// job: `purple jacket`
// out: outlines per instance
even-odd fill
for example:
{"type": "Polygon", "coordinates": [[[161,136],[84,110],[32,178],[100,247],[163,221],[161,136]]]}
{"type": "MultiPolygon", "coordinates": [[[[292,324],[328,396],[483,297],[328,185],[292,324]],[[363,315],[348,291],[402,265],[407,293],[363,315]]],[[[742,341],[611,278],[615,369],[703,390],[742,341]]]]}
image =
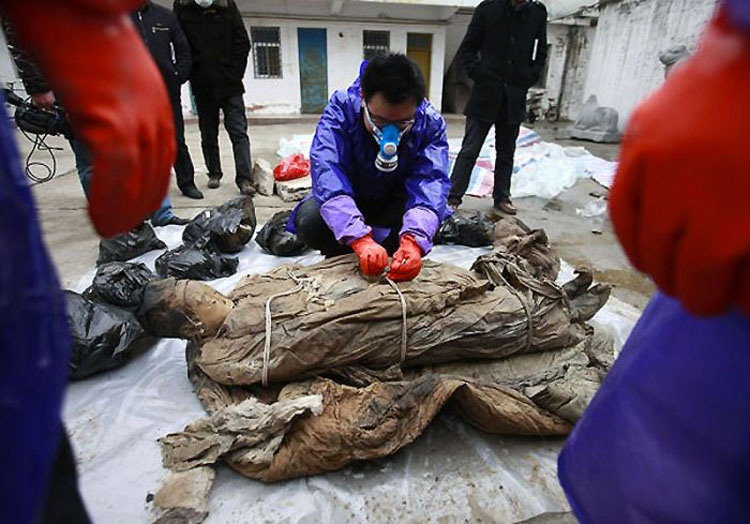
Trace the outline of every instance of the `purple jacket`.
{"type": "Polygon", "coordinates": [[[23,173],[12,129],[3,106],[4,97],[0,95],[0,221],[0,245],[4,246],[0,260],[0,466],[0,506],[3,512],[2,521],[23,524],[38,522],[40,509],[46,493],[53,462],[61,437],[61,409],[70,366],[71,340],[65,312],[65,302],[50,258],[44,245],[28,181],[23,173]]]}
{"type": "Polygon", "coordinates": [[[687,313],[678,302],[658,293],[644,312],[619,358],[569,439],[559,458],[559,479],[580,523],[640,523],[715,522],[719,523],[747,522],[750,515],[750,327],[750,318],[736,312],[713,318],[697,318],[687,313]]]}
{"type": "Polygon", "coordinates": [[[750,31],[750,0],[725,0],[724,2],[727,6],[730,18],[734,24],[747,31],[750,31]]]}
{"type": "Polygon", "coordinates": [[[450,188],[448,150],[445,122],[440,114],[426,99],[418,105],[415,124],[410,132],[402,137],[398,152],[399,158],[398,168],[392,173],[381,172],[374,165],[379,148],[373,137],[364,126],[361,106],[360,79],[345,91],[335,91],[320,119],[310,152],[313,189],[313,196],[321,207],[321,215],[340,243],[347,244],[372,232],[357,207],[357,202],[386,200],[392,195],[406,192],[407,202],[401,234],[412,234],[425,255],[432,249],[432,239],[442,221],[450,215],[447,199],[450,188]]]}

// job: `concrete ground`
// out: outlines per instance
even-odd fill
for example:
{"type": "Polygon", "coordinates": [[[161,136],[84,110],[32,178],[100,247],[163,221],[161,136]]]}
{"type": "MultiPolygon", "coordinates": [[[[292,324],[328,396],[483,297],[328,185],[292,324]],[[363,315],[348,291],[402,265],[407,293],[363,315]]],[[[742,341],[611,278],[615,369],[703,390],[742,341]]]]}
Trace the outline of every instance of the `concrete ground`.
{"type": "MultiPolygon", "coordinates": [[[[544,228],[561,257],[575,266],[588,266],[594,269],[597,280],[615,285],[615,296],[642,309],[653,289],[649,280],[632,270],[617,243],[608,220],[582,218],[575,211],[606,195],[606,190],[591,180],[581,180],[572,188],[550,201],[537,198],[516,199],[520,218],[533,228],[544,228]]],[[[98,253],[98,238],[89,223],[86,213],[86,202],[75,172],[73,156],[65,140],[51,139],[50,144],[62,148],[57,152],[58,174],[52,181],[32,186],[46,242],[57,266],[63,286],[72,287],[83,274],[93,267],[98,253]]],[[[182,196],[174,184],[169,192],[176,215],[191,218],[205,208],[215,206],[239,195],[233,180],[233,165],[231,147],[226,133],[221,133],[221,148],[225,177],[219,190],[208,190],[206,172],[201,153],[198,127],[196,121],[188,121],[186,128],[186,136],[196,169],[196,183],[206,196],[205,200],[195,201],[182,196]]],[[[279,160],[276,154],[280,138],[314,132],[316,119],[307,117],[299,119],[262,119],[251,121],[250,134],[254,158],[265,158],[274,166],[279,160]]],[[[570,145],[584,146],[594,154],[610,160],[617,159],[618,146],[555,139],[561,126],[538,124],[535,128],[545,139],[565,146],[570,145]]],[[[259,221],[266,221],[274,212],[291,207],[276,197],[257,196],[255,202],[259,221]]],[[[463,117],[451,116],[447,118],[449,138],[461,137],[463,133],[463,117]]],[[[490,211],[491,199],[466,198],[465,209],[490,211]]],[[[19,143],[25,155],[30,149],[30,143],[19,135],[19,143]]],[[[37,153],[38,160],[44,160],[44,153],[37,153]]]]}

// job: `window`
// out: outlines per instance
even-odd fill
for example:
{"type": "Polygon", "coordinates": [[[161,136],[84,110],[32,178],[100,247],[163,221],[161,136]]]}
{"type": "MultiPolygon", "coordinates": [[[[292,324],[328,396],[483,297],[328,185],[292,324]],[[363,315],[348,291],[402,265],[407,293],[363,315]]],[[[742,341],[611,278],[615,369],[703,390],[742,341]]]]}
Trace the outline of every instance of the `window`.
{"type": "Polygon", "coordinates": [[[365,60],[369,60],[379,55],[387,55],[390,51],[390,31],[369,31],[365,30],[363,33],[363,54],[365,60]]]}
{"type": "Polygon", "coordinates": [[[255,74],[255,78],[261,79],[270,78],[282,78],[280,33],[280,28],[276,27],[251,27],[251,35],[253,54],[253,59],[255,74]]]}

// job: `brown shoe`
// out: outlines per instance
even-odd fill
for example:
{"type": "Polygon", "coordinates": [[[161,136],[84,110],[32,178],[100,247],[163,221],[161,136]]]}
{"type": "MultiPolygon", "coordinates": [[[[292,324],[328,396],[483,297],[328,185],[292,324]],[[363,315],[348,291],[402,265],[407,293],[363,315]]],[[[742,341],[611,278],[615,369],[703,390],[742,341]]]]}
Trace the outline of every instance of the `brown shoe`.
{"type": "Polygon", "coordinates": [[[216,189],[220,187],[220,179],[215,177],[210,177],[207,186],[210,189],[216,189]]]}
{"type": "Polygon", "coordinates": [[[494,203],[493,210],[509,215],[517,215],[517,210],[510,200],[499,201],[494,203]]]}
{"type": "Polygon", "coordinates": [[[247,196],[253,196],[256,194],[256,190],[250,182],[246,181],[241,181],[238,185],[240,193],[247,196]]]}

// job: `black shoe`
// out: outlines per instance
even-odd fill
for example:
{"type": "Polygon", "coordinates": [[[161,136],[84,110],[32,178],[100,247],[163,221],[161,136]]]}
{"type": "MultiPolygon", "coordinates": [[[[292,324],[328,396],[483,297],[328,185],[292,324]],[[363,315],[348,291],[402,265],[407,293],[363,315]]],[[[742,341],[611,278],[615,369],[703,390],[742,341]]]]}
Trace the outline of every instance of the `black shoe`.
{"type": "Polygon", "coordinates": [[[207,186],[210,189],[215,189],[220,187],[220,179],[215,177],[210,177],[207,186]]]}
{"type": "Polygon", "coordinates": [[[497,212],[512,216],[517,214],[517,210],[510,200],[506,199],[507,200],[496,201],[494,204],[493,209],[497,212]]]}
{"type": "Polygon", "coordinates": [[[460,207],[462,203],[462,199],[453,197],[452,197],[450,198],[449,198],[447,203],[450,208],[455,211],[460,207]]]}
{"type": "Polygon", "coordinates": [[[253,196],[257,193],[255,189],[250,182],[246,180],[239,182],[238,186],[241,194],[248,196],[253,196]]]}
{"type": "Polygon", "coordinates": [[[183,195],[189,198],[198,200],[199,199],[203,199],[204,197],[203,193],[199,190],[193,184],[192,186],[188,186],[180,189],[183,195]]]}

